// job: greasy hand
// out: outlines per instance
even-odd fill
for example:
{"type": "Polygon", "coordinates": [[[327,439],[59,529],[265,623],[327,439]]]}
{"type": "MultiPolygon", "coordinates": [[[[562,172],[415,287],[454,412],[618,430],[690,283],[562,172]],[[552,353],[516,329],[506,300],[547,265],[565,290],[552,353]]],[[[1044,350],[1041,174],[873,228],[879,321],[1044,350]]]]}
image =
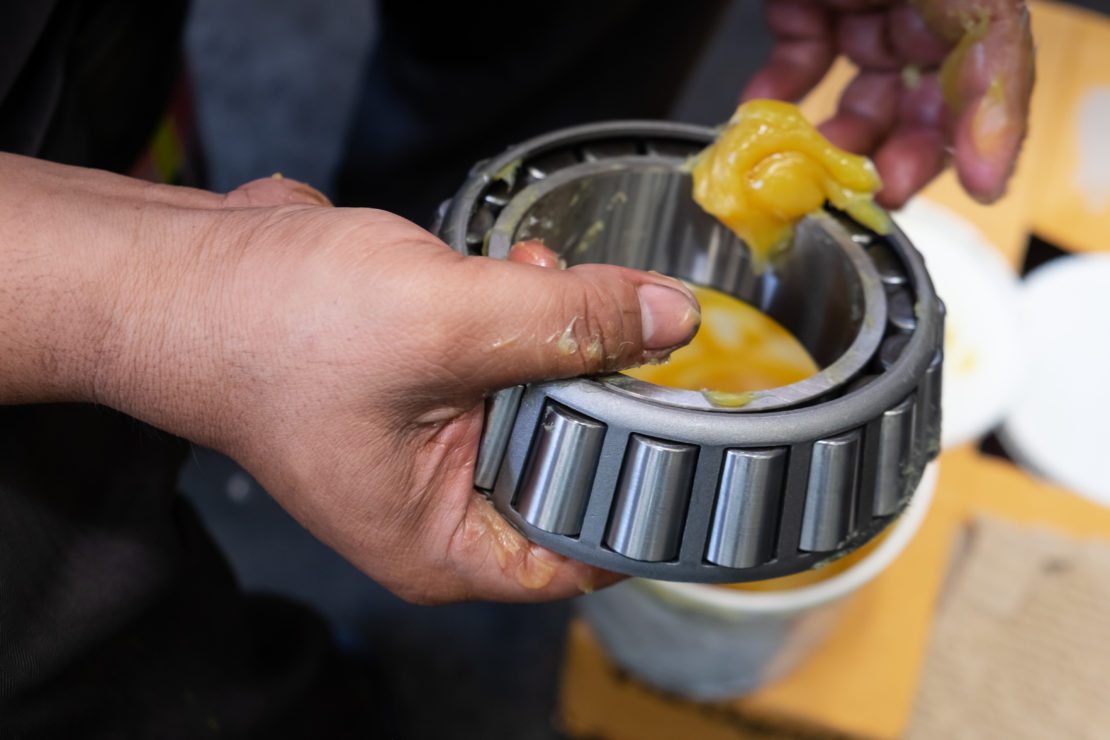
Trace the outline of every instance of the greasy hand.
{"type": "Polygon", "coordinates": [[[611,582],[615,576],[566,559],[527,542],[471,486],[485,397],[493,390],[530,381],[611,371],[661,356],[692,338],[699,321],[697,304],[682,283],[657,275],[600,264],[553,270],[554,256],[538,244],[517,245],[511,261],[462,256],[413,223],[381,211],[324,207],[306,199],[299,205],[265,206],[266,195],[257,193],[247,207],[195,208],[174,216],[183,231],[201,236],[189,250],[174,255],[174,273],[135,264],[130,284],[148,286],[142,304],[128,306],[129,321],[114,330],[100,378],[156,378],[158,382],[101,383],[98,398],[162,427],[224,451],[244,465],[303,525],[373,578],[408,600],[432,602],[470,598],[538,600],[567,596],[611,582]]]}
{"type": "Polygon", "coordinates": [[[837,146],[872,157],[886,185],[877,199],[886,207],[899,207],[945,167],[950,152],[962,186],[976,199],[988,203],[1000,197],[1014,168],[1026,130],[1033,76],[1033,46],[1025,0],[766,0],[767,20],[777,40],[769,63],[744,90],[743,99],[766,97],[797,100],[818,84],[839,54],[845,54],[861,71],[843,92],[836,115],[820,128],[837,146]]]}

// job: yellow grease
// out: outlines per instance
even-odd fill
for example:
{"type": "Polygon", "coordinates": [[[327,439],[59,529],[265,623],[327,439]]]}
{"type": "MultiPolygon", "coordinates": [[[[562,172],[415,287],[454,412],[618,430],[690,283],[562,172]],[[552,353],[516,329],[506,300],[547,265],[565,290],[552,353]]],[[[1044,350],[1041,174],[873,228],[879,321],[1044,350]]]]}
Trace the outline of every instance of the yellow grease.
{"type": "Polygon", "coordinates": [[[516,582],[528,589],[542,589],[549,585],[555,576],[561,558],[537,545],[530,544],[497,513],[487,499],[480,499],[473,502],[473,506],[479,507],[474,516],[467,514],[467,539],[487,542],[502,572],[513,577],[516,582]]]}
{"type": "Polygon", "coordinates": [[[575,253],[581,255],[588,251],[599,235],[604,231],[605,225],[603,221],[597,220],[587,228],[575,248],[575,253]]]}
{"type": "Polygon", "coordinates": [[[724,587],[738,590],[755,591],[779,591],[793,589],[811,585],[825,580],[845,571],[872,553],[886,537],[887,532],[885,531],[866,544],[849,554],[817,568],[786,576],[760,581],[732,584],[728,584],[724,587]]]}
{"type": "Polygon", "coordinates": [[[886,233],[890,228],[889,216],[873,202],[873,196],[881,187],[881,179],[870,160],[835,147],[807,121],[796,106],[781,101],[757,100],[742,103],[716,141],[700,154],[692,167],[694,199],[703,209],[720,220],[749,245],[759,266],[773,250],[789,243],[795,223],[805,216],[822,208],[826,200],[875,232],[886,233]]]}
{"type": "Polygon", "coordinates": [[[942,95],[949,110],[955,113],[959,111],[961,100],[960,72],[971,48],[985,37],[990,23],[990,13],[984,10],[977,18],[967,17],[963,22],[964,31],[953,49],[946,57],[939,72],[939,79],[942,95]]]}
{"type": "Polygon", "coordinates": [[[973,141],[979,153],[986,156],[993,154],[999,145],[1005,143],[1006,139],[1004,135],[1010,122],[1010,118],[1006,103],[1006,94],[1001,80],[996,76],[991,82],[974,116],[972,129],[974,134],[973,141]]]}
{"type": "Polygon", "coordinates": [[[504,166],[491,176],[491,181],[502,181],[511,188],[514,185],[517,173],[523,161],[519,158],[511,161],[504,166]]]}
{"type": "Polygon", "coordinates": [[[707,400],[717,406],[729,408],[741,408],[747,405],[757,397],[754,391],[736,393],[711,390],[703,390],[703,394],[707,400]]]}
{"type": "Polygon", "coordinates": [[[698,286],[690,286],[701,306],[702,323],[696,335],[688,345],[674,352],[666,364],[647,365],[625,371],[627,375],[656,384],[674,388],[703,391],[711,402],[724,407],[741,407],[754,398],[753,392],[790,384],[804,379],[816,373],[818,368],[803,346],[787,330],[761,311],[740,300],[715,290],[698,286]]]}

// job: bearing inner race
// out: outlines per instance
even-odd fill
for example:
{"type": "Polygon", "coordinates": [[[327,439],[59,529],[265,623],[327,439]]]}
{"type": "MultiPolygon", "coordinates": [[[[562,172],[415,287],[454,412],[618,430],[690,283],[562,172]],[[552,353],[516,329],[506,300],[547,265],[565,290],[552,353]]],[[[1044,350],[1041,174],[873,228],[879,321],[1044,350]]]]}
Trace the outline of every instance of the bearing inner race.
{"type": "Polygon", "coordinates": [[[797,383],[755,393],[752,399],[738,408],[716,405],[700,392],[663,387],[617,374],[599,380],[628,394],[659,404],[732,413],[784,408],[821,396],[853,377],[868,363],[882,339],[887,309],[880,276],[861,247],[825,213],[809,217],[800,223],[794,243],[758,270],[745,243],[692,201],[690,175],[681,158],[651,157],[621,157],[570,166],[524,188],[501,210],[488,239],[488,256],[505,259],[514,242],[537,238],[571,264],[606,263],[659,272],[731,294],[771,316],[795,335],[823,370],[797,383]]]}

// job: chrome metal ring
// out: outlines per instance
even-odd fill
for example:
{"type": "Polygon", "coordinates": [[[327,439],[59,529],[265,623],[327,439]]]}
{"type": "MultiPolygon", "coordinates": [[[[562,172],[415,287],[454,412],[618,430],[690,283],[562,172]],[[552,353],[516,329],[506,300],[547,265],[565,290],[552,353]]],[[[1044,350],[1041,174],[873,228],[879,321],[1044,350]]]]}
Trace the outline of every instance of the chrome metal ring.
{"type": "Polygon", "coordinates": [[[900,232],[877,236],[841,214],[822,214],[803,221],[792,245],[762,271],[753,268],[747,246],[693,204],[685,161],[713,138],[711,129],[659,122],[615,122],[575,128],[539,137],[475,167],[459,194],[441,210],[439,233],[455,250],[503,259],[514,241],[537,237],[570,262],[606,262],[657,271],[734,294],[761,308],[796,334],[823,369],[805,381],[760,393],[740,408],[722,408],[698,392],[663,388],[619,375],[536,384],[503,390],[490,403],[475,476],[475,485],[490,494],[499,512],[531,539],[555,551],[610,570],[650,578],[706,582],[758,580],[797,572],[855,549],[883,529],[908,501],[927,462],[938,453],[943,311],[920,257],[900,232]]]}

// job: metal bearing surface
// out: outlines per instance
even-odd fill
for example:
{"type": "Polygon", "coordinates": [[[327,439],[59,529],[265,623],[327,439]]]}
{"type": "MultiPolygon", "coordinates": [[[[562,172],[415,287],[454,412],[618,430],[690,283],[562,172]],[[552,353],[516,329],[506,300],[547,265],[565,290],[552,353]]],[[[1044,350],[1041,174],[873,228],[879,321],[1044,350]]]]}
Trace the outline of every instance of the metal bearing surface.
{"type": "Polygon", "coordinates": [[[502,390],[490,400],[476,468],[474,485],[490,495],[500,513],[533,541],[578,560],[628,575],[696,582],[737,582],[785,576],[850,552],[875,536],[903,509],[939,445],[943,310],[919,255],[899,231],[880,237],[840,214],[821,214],[802,222],[794,245],[764,271],[753,269],[745,245],[691,204],[685,161],[713,139],[712,129],[664,122],[612,122],[567,129],[533,139],[475,167],[458,194],[441,209],[436,230],[449,245],[463,253],[503,257],[516,239],[539,238],[571,262],[612,262],[659,271],[730,292],[758,306],[791,328],[823,368],[820,373],[800,383],[760,393],[742,407],[724,408],[696,392],[660,388],[620,375],[533,384],[502,390]]]}

